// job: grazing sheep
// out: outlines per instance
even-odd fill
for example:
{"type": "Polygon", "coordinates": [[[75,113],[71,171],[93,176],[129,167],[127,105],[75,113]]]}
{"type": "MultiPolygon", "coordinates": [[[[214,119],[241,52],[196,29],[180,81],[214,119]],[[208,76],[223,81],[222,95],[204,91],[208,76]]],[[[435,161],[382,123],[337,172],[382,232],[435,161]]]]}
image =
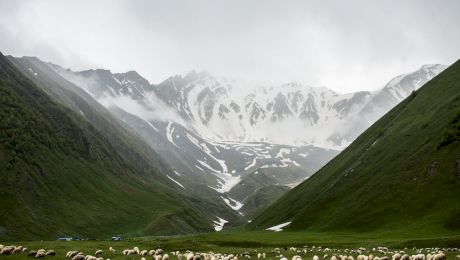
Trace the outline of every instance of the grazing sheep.
{"type": "Polygon", "coordinates": [[[148,255],[148,251],[146,250],[141,250],[139,254],[142,256],[147,256],[148,255]]]}
{"type": "Polygon", "coordinates": [[[102,255],[103,253],[103,251],[101,250],[96,250],[95,252],[95,256],[102,255]]]}
{"type": "Polygon", "coordinates": [[[330,260],[338,260],[338,259],[336,255],[332,255],[334,256],[331,256],[330,260]]]}
{"type": "Polygon", "coordinates": [[[405,254],[401,256],[401,260],[410,260],[410,258],[408,254],[405,254]]]}
{"type": "Polygon", "coordinates": [[[27,255],[30,256],[35,256],[37,252],[38,251],[32,250],[30,251],[29,251],[27,255]]]}
{"type": "Polygon", "coordinates": [[[162,249],[158,249],[155,251],[155,255],[159,255],[163,254],[163,250],[162,249]]]}
{"type": "Polygon", "coordinates": [[[22,252],[22,246],[19,246],[15,247],[12,253],[13,254],[22,252]]]}
{"type": "Polygon", "coordinates": [[[43,250],[38,250],[35,256],[35,258],[39,258],[44,257],[46,256],[46,252],[43,250]]]}
{"type": "Polygon", "coordinates": [[[104,258],[103,257],[99,257],[95,260],[104,260],[104,258]]]}
{"type": "Polygon", "coordinates": [[[164,254],[162,258],[162,260],[169,260],[169,255],[168,254],[164,254]]]}
{"type": "Polygon", "coordinates": [[[6,246],[2,248],[0,252],[0,255],[7,255],[12,254],[13,250],[14,252],[14,247],[10,246],[6,246]]]}
{"type": "Polygon", "coordinates": [[[141,257],[141,260],[146,260],[146,258],[145,257],[141,257]]]}
{"type": "Polygon", "coordinates": [[[444,253],[440,252],[441,253],[435,254],[432,258],[432,260],[446,260],[446,255],[444,253]]]}
{"type": "Polygon", "coordinates": [[[401,254],[399,253],[397,253],[392,256],[392,260],[400,260],[401,258],[401,254]]]}
{"type": "Polygon", "coordinates": [[[347,257],[347,260],[354,260],[354,257],[350,255],[350,256],[347,257]]]}
{"type": "MultiPolygon", "coordinates": [[[[459,260],[460,260],[460,255],[456,255],[456,259],[459,260]]],[[[456,251],[457,251],[457,250],[456,249],[456,251]]]]}
{"type": "Polygon", "coordinates": [[[314,255],[312,259],[315,260],[319,260],[319,257],[316,255],[314,255]]]}
{"type": "Polygon", "coordinates": [[[413,255],[412,258],[412,260],[425,260],[425,255],[423,254],[416,254],[418,255],[413,255]]]}
{"type": "Polygon", "coordinates": [[[109,252],[112,253],[116,253],[116,250],[112,247],[110,245],[109,250],[109,252]]]}
{"type": "Polygon", "coordinates": [[[357,258],[357,260],[367,260],[367,256],[362,255],[358,255],[357,258]]]}
{"type": "Polygon", "coordinates": [[[390,259],[386,256],[384,256],[378,259],[382,260],[388,260],[390,259]]]}
{"type": "Polygon", "coordinates": [[[55,251],[50,249],[50,251],[49,249],[46,253],[47,256],[52,256],[56,255],[56,252],[55,251]]]}
{"type": "Polygon", "coordinates": [[[79,252],[71,258],[73,259],[71,260],[84,260],[85,258],[85,256],[83,252],[79,252]]]}

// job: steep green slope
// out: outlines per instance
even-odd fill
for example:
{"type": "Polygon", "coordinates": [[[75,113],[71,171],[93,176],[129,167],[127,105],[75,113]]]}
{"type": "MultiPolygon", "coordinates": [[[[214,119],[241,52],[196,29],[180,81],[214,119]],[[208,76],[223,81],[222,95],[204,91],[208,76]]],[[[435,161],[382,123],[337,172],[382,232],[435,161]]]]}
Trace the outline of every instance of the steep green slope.
{"type": "Polygon", "coordinates": [[[247,198],[244,202],[244,206],[239,210],[244,214],[244,218],[250,221],[283,195],[288,192],[290,188],[286,186],[273,185],[271,186],[266,186],[258,189],[247,198]]]}
{"type": "Polygon", "coordinates": [[[456,62],[388,113],[371,127],[338,156],[311,177],[288,193],[259,215],[247,228],[254,229],[262,229],[285,222],[293,221],[285,230],[335,231],[408,230],[415,230],[439,233],[443,230],[447,231],[460,232],[460,131],[460,62],[456,62]]]}
{"type": "Polygon", "coordinates": [[[161,184],[163,167],[155,167],[145,161],[142,156],[125,144],[120,143],[116,150],[106,137],[78,115],[54,102],[42,91],[15,68],[4,56],[0,55],[0,239],[18,239],[55,238],[59,235],[75,235],[95,237],[102,237],[114,234],[166,234],[205,231],[211,228],[208,221],[178,198],[176,191],[161,184]],[[128,157],[127,152],[133,153],[128,157]]]}
{"type": "MultiPolygon", "coordinates": [[[[217,220],[217,216],[222,217],[232,223],[237,223],[238,214],[225,204],[218,193],[202,183],[191,183],[186,179],[179,179],[179,182],[189,188],[183,189],[166,176],[174,175],[174,179],[178,179],[164,160],[164,153],[160,156],[157,152],[161,153],[164,151],[155,151],[133,130],[132,126],[137,123],[136,120],[143,120],[129,114],[123,117],[123,121],[118,119],[108,110],[100,104],[84,90],[60,76],[52,67],[56,65],[44,62],[34,57],[26,57],[18,58],[7,56],[8,60],[14,64],[19,70],[52,98],[52,100],[70,109],[104,135],[117,151],[121,155],[132,164],[143,165],[143,168],[152,167],[162,174],[154,179],[155,183],[160,183],[175,188],[175,197],[194,210],[203,214],[208,220],[210,229],[213,221],[217,220]]],[[[148,139],[157,142],[162,142],[154,138],[148,139]]],[[[164,226],[160,222],[158,226],[164,226]]],[[[171,215],[170,218],[176,219],[171,215]]]]}

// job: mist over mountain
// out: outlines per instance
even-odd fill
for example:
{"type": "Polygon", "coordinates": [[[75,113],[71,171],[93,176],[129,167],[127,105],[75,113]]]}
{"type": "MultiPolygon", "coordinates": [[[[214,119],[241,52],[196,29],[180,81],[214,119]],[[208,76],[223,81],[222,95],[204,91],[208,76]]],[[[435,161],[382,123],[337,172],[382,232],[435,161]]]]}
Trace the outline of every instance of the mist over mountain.
{"type": "Polygon", "coordinates": [[[400,75],[389,81],[381,90],[373,92],[363,91],[344,94],[337,93],[325,87],[313,87],[293,82],[281,85],[265,86],[250,86],[228,79],[215,77],[207,72],[191,72],[184,76],[174,76],[156,85],[150,83],[135,72],[113,74],[105,70],[94,70],[74,72],[54,66],[57,72],[70,81],[80,86],[106,107],[116,105],[131,113],[148,120],[153,119],[175,122],[191,129],[197,134],[210,140],[224,142],[264,142],[297,146],[310,145],[339,150],[347,146],[363,131],[389,110],[407,97],[412,91],[416,90],[447,67],[439,64],[424,65],[424,66],[413,72],[400,75]]]}

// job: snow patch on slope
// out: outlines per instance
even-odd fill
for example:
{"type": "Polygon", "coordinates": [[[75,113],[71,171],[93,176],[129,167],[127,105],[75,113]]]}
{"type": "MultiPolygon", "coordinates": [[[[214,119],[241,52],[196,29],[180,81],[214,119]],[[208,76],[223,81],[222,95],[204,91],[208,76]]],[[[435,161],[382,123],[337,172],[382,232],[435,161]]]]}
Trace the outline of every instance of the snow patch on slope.
{"type": "Polygon", "coordinates": [[[277,232],[283,231],[283,228],[291,224],[291,220],[290,222],[287,222],[274,226],[271,227],[266,229],[267,230],[277,232]]]}

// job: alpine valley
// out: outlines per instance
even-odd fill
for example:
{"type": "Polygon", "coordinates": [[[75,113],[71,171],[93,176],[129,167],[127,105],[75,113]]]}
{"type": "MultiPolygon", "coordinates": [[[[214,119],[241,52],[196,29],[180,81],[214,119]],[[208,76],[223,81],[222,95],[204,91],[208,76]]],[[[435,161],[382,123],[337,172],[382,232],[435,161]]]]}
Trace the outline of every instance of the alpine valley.
{"type": "MultiPolygon", "coordinates": [[[[437,64],[421,66],[418,70],[397,76],[377,91],[340,94],[325,87],[314,87],[293,82],[280,85],[250,85],[229,79],[216,77],[206,72],[191,72],[186,75],[173,76],[158,84],[152,84],[136,72],[116,73],[101,69],[75,71],[32,57],[1,56],[0,82],[2,87],[2,108],[5,113],[5,128],[14,122],[27,128],[39,126],[33,136],[20,131],[2,136],[5,140],[17,140],[1,146],[0,159],[9,161],[0,168],[4,173],[23,172],[17,180],[11,179],[0,188],[2,198],[18,205],[15,212],[1,214],[0,238],[54,238],[59,235],[97,236],[108,231],[124,234],[144,235],[153,234],[179,234],[216,231],[250,222],[276,200],[319,170],[336,156],[382,116],[444,70],[446,66],[437,64]],[[26,160],[19,144],[26,144],[32,137],[37,142],[26,160]],[[16,115],[8,109],[17,101],[22,105],[21,115],[16,115]],[[83,185],[87,191],[85,196],[75,195],[76,183],[83,185]],[[84,217],[74,219],[66,201],[74,201],[71,208],[84,217]],[[38,186],[31,185],[35,176],[41,176],[38,186]],[[49,145],[54,140],[60,140],[60,147],[49,145]],[[74,167],[80,167],[86,170],[77,174],[74,167]],[[11,146],[19,149],[10,155],[11,146]],[[109,216],[97,210],[110,212],[109,216]],[[21,192],[14,192],[21,186],[21,192]],[[136,212],[134,217],[128,212],[136,212]],[[135,222],[127,220],[135,217],[135,222]]],[[[271,223],[281,217],[268,221],[259,216],[256,223],[271,223]]],[[[1,203],[0,210],[7,213],[7,204],[1,203]]]]}

